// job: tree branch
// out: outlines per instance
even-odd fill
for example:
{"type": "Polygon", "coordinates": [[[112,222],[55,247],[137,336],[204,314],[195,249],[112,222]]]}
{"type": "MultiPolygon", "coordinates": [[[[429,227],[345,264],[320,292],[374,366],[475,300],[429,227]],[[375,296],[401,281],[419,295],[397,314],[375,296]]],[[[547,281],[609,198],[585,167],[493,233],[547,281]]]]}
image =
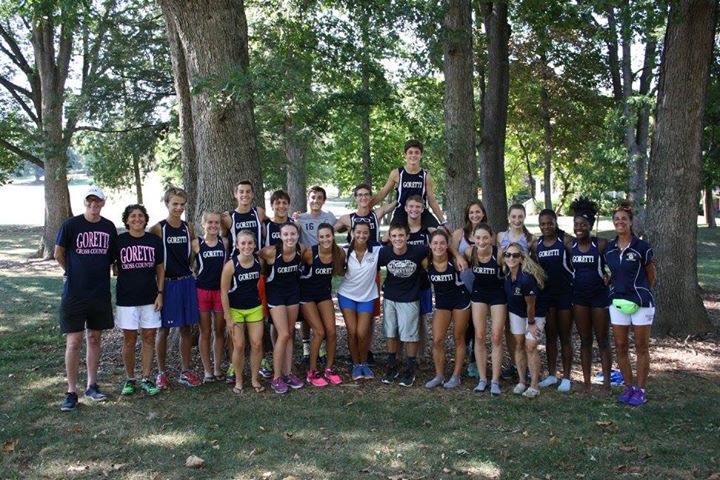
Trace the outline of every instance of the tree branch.
{"type": "Polygon", "coordinates": [[[41,168],[44,168],[44,163],[41,159],[22,149],[12,144],[1,138],[0,139],[0,147],[3,147],[8,150],[17,155],[17,156],[34,164],[41,168]]]}
{"type": "Polygon", "coordinates": [[[32,68],[25,58],[15,39],[13,37],[11,32],[0,23],[0,35],[6,42],[11,50],[12,54],[4,48],[2,49],[8,56],[26,75],[30,76],[34,73],[32,68]]]}
{"type": "Polygon", "coordinates": [[[84,125],[76,126],[74,131],[90,131],[104,133],[126,133],[139,130],[148,129],[154,129],[159,130],[167,128],[169,126],[169,122],[161,122],[154,124],[146,124],[133,127],[129,127],[124,129],[106,129],[98,127],[88,126],[84,125]]]}
{"type": "Polygon", "coordinates": [[[3,77],[0,77],[0,85],[3,85],[13,97],[25,112],[36,125],[40,126],[39,120],[37,116],[30,107],[23,99],[20,95],[20,92],[31,100],[34,100],[31,92],[11,82],[3,77]]]}

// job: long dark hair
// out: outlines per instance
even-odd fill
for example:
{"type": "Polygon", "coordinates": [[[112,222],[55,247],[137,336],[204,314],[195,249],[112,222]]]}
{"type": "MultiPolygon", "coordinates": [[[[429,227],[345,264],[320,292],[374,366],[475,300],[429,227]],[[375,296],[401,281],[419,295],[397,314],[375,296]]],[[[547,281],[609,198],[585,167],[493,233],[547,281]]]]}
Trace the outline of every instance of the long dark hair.
{"type": "Polygon", "coordinates": [[[470,210],[472,206],[477,206],[483,211],[483,216],[479,223],[487,223],[487,213],[484,205],[481,200],[477,199],[469,202],[465,207],[464,212],[464,220],[463,233],[466,240],[469,240],[473,234],[474,228],[473,224],[470,221],[469,216],[470,210]]]}
{"type": "MultiPolygon", "coordinates": [[[[430,234],[428,239],[428,243],[431,243],[434,237],[438,236],[442,236],[445,240],[448,247],[450,243],[450,238],[445,229],[438,228],[431,233],[430,234]]],[[[430,263],[434,262],[433,261],[433,253],[431,249],[428,249],[428,254],[427,258],[430,263]]],[[[449,254],[448,257],[449,260],[449,254]]]]}
{"type": "MultiPolygon", "coordinates": [[[[342,257],[340,248],[337,244],[335,240],[335,231],[333,225],[323,222],[318,226],[317,230],[318,236],[321,229],[330,229],[332,236],[332,243],[331,248],[333,271],[333,275],[342,275],[345,270],[345,263],[342,257]]],[[[319,251],[319,245],[318,247],[318,253],[319,251]]]]}

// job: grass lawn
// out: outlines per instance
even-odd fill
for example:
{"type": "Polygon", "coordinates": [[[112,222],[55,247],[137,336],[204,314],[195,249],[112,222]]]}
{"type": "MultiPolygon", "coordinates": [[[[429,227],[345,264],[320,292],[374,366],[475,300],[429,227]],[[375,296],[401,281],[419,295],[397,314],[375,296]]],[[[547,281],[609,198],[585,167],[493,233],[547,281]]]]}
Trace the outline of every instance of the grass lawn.
{"type": "MultiPolygon", "coordinates": [[[[568,479],[649,478],[720,478],[720,349],[717,334],[701,340],[654,339],[651,350],[653,364],[648,392],[649,404],[637,409],[617,405],[612,397],[604,396],[599,387],[588,395],[577,390],[565,395],[546,390],[536,401],[514,397],[507,382],[500,398],[472,394],[473,380],[468,378],[457,391],[426,391],[421,385],[432,376],[431,370],[422,370],[414,387],[384,386],[378,381],[349,383],[347,363],[339,364],[346,385],[313,390],[308,387],[282,397],[269,392],[234,395],[225,385],[211,384],[189,390],[176,384],[157,397],[119,397],[119,388],[124,378],[118,332],[106,334],[99,381],[111,400],[92,405],[83,400],[75,412],[62,413],[58,408],[65,390],[63,352],[65,343],[57,325],[56,312],[62,283],[59,270],[53,262],[26,262],[40,235],[38,228],[2,227],[0,239],[0,478],[228,478],[247,479],[322,478],[435,479],[439,478],[568,479]],[[205,460],[203,468],[189,469],[184,463],[191,454],[205,460]]],[[[702,230],[699,239],[700,280],[717,323],[720,291],[719,231],[702,230]]],[[[573,379],[581,379],[577,351],[573,379]]],[[[342,339],[339,355],[348,354],[342,339]]],[[[80,382],[84,382],[84,368],[81,364],[80,382]]]]}

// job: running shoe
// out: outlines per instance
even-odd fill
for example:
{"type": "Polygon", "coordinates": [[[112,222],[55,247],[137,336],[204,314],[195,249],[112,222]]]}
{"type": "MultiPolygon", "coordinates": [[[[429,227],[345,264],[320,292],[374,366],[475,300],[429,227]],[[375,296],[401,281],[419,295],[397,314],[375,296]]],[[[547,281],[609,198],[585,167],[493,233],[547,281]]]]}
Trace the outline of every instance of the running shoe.
{"type": "Polygon", "coordinates": [[[631,386],[626,386],[623,391],[617,398],[617,402],[620,403],[627,404],[633,395],[635,391],[635,387],[631,386]]]}
{"type": "Polygon", "coordinates": [[[453,389],[457,387],[461,384],[461,378],[458,376],[453,376],[455,375],[451,376],[449,380],[443,384],[443,387],[448,390],[453,389]]]}
{"type": "Polygon", "coordinates": [[[352,373],[351,377],[353,381],[357,381],[358,380],[366,378],[363,374],[363,370],[361,365],[359,364],[355,364],[352,369],[352,373]]]}
{"type": "Polygon", "coordinates": [[[635,406],[636,407],[645,404],[647,400],[644,389],[640,388],[635,388],[635,389],[631,397],[628,399],[627,404],[631,406],[635,406]]]}
{"type": "Polygon", "coordinates": [[[415,378],[415,372],[413,369],[407,368],[401,376],[399,381],[399,385],[405,387],[410,387],[414,384],[415,378]]]}
{"type": "Polygon", "coordinates": [[[281,394],[285,394],[288,392],[289,388],[285,382],[284,382],[282,377],[278,377],[271,380],[270,385],[272,389],[275,393],[281,394]]]}
{"type": "Polygon", "coordinates": [[[228,368],[226,375],[226,380],[225,380],[227,384],[235,385],[236,381],[236,375],[234,366],[230,365],[228,368]]]}
{"type": "Polygon", "coordinates": [[[501,374],[501,378],[504,380],[509,380],[517,376],[517,370],[515,366],[514,365],[510,365],[510,366],[502,370],[501,374]]]}
{"type": "Polygon", "coordinates": [[[477,368],[476,362],[472,362],[468,364],[467,368],[467,372],[468,376],[475,378],[475,377],[479,377],[479,372],[477,368]]]}
{"type": "Polygon", "coordinates": [[[162,390],[156,386],[151,380],[147,378],[143,378],[140,382],[140,387],[144,393],[153,396],[159,394],[162,390]]]}
{"type": "Polygon", "coordinates": [[[283,377],[283,380],[286,385],[291,388],[295,389],[299,389],[303,387],[304,383],[296,376],[292,373],[289,374],[283,377]]]}
{"type": "Polygon", "coordinates": [[[128,379],[124,384],[121,390],[121,395],[123,396],[127,396],[131,395],[135,393],[136,384],[136,380],[134,379],[128,379]]]}
{"type": "Polygon", "coordinates": [[[559,393],[560,392],[565,393],[570,391],[572,386],[571,381],[565,378],[560,381],[560,384],[557,389],[559,393]]]}
{"type": "Polygon", "coordinates": [[[473,390],[474,393],[482,393],[486,390],[487,386],[487,380],[485,379],[480,379],[477,385],[473,390]]]}
{"type": "Polygon", "coordinates": [[[326,368],[324,371],[324,377],[328,382],[329,383],[333,385],[338,385],[342,384],[342,380],[341,376],[336,373],[334,369],[330,368],[326,368]]]}
{"type": "Polygon", "coordinates": [[[75,410],[78,402],[78,397],[76,392],[67,392],[64,400],[61,406],[61,411],[71,411],[75,410]]]}
{"type": "Polygon", "coordinates": [[[272,366],[269,360],[265,358],[263,358],[261,362],[261,368],[259,369],[259,373],[262,377],[267,379],[272,377],[272,366]]]}
{"type": "Polygon", "coordinates": [[[366,364],[371,367],[375,367],[376,365],[375,358],[374,360],[374,355],[372,351],[368,351],[367,354],[366,364]]]}
{"type": "Polygon", "coordinates": [[[392,384],[399,376],[399,372],[397,368],[398,367],[392,366],[393,367],[388,366],[387,368],[386,366],[386,371],[385,375],[381,378],[382,383],[388,384],[392,384]]]}
{"type": "Polygon", "coordinates": [[[514,387],[513,392],[513,394],[519,395],[523,394],[526,389],[526,385],[521,383],[519,383],[514,387]]]}
{"type": "Polygon", "coordinates": [[[85,393],[85,398],[91,401],[96,402],[101,402],[107,400],[106,395],[101,392],[97,384],[94,384],[89,386],[85,393]]]}
{"type": "Polygon", "coordinates": [[[375,377],[374,373],[370,368],[369,364],[367,363],[363,363],[365,364],[361,364],[361,370],[362,374],[365,379],[374,379],[375,377]]]}
{"type": "Polygon", "coordinates": [[[214,383],[216,380],[215,376],[211,374],[210,375],[206,374],[205,374],[202,381],[203,384],[214,383]]]}
{"type": "MultiPolygon", "coordinates": [[[[306,379],[307,383],[313,386],[318,387],[323,387],[328,385],[328,383],[322,375],[316,370],[312,370],[307,373],[306,379]]],[[[293,386],[288,382],[287,382],[289,386],[293,386]]]]}
{"type": "Polygon", "coordinates": [[[541,388],[545,388],[554,385],[558,383],[558,380],[556,376],[552,375],[551,375],[539,382],[539,387],[541,388]]]}
{"type": "Polygon", "coordinates": [[[530,387],[522,393],[522,396],[528,398],[535,398],[539,396],[540,395],[540,391],[539,390],[532,387],[530,387]]]}
{"type": "Polygon", "coordinates": [[[501,390],[500,385],[496,382],[492,382],[491,384],[491,388],[490,392],[492,396],[500,396],[501,394],[501,390]]]}
{"type": "Polygon", "coordinates": [[[423,386],[427,389],[433,389],[443,384],[444,382],[444,377],[440,376],[435,376],[423,386]]]}
{"type": "Polygon", "coordinates": [[[155,381],[156,386],[162,390],[165,390],[169,388],[169,380],[168,376],[165,372],[161,372],[157,374],[155,381]]]}
{"type": "MultiPolygon", "coordinates": [[[[622,373],[618,370],[612,369],[610,375],[610,382],[611,386],[619,386],[623,384],[624,380],[622,373]]],[[[595,383],[604,383],[604,375],[601,371],[594,378],[595,383]]]]}
{"type": "Polygon", "coordinates": [[[202,382],[198,376],[190,370],[185,370],[187,371],[182,372],[178,380],[180,384],[190,387],[194,387],[200,385],[202,382]]]}

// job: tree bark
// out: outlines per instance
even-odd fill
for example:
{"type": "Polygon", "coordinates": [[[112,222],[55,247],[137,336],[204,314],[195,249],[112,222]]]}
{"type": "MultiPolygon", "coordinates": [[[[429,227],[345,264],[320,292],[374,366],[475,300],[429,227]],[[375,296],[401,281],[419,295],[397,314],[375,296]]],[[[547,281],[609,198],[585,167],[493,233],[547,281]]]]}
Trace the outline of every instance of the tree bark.
{"type": "Polygon", "coordinates": [[[473,94],[473,73],[472,16],[470,0],[448,0],[444,23],[444,65],[445,87],[444,109],[445,131],[447,147],[447,156],[445,164],[446,184],[446,201],[444,207],[446,218],[451,226],[458,227],[463,225],[463,209],[467,203],[477,198],[477,163],[475,153],[475,114],[473,94]]]}
{"type": "Polygon", "coordinates": [[[701,147],[703,118],[713,45],[717,2],[709,0],[683,0],[672,4],[668,21],[661,64],[655,130],[653,135],[648,182],[648,202],[647,233],[656,255],[657,275],[656,295],[657,309],[653,328],[657,334],[690,334],[708,331],[711,327],[700,293],[697,276],[697,195],[701,188],[701,147]]]}
{"type": "MultiPolygon", "coordinates": [[[[183,167],[183,187],[189,196],[186,206],[186,219],[191,223],[195,224],[196,217],[198,168],[197,163],[191,102],[191,93],[185,56],[175,21],[165,8],[163,11],[166,25],[173,72],[174,85],[179,106],[179,128],[181,136],[181,155],[183,167]]],[[[226,206],[222,204],[218,206],[224,210],[226,206]]],[[[230,203],[228,207],[234,205],[230,203]]]]}
{"type": "Polygon", "coordinates": [[[296,132],[297,127],[288,119],[285,124],[283,130],[283,148],[287,164],[287,192],[291,200],[290,209],[290,213],[297,211],[304,212],[307,210],[306,194],[307,190],[306,173],[306,155],[307,147],[302,137],[296,132]]]}
{"type": "Polygon", "coordinates": [[[59,36],[57,58],[55,51],[56,29],[53,16],[38,16],[32,27],[32,43],[40,84],[41,111],[43,139],[43,152],[45,176],[45,219],[40,252],[41,257],[48,259],[53,257],[56,235],[65,220],[72,215],[66,170],[68,162],[67,151],[69,138],[63,135],[63,115],[64,93],[72,47],[72,35],[66,26],[61,27],[59,36]]]}
{"type": "Polygon", "coordinates": [[[716,219],[716,211],[714,203],[713,192],[712,186],[706,185],[704,189],[703,196],[704,214],[706,225],[710,228],[717,228],[716,219]]]}
{"type": "Polygon", "coordinates": [[[485,2],[484,16],[485,28],[487,33],[488,49],[487,86],[482,109],[483,116],[481,142],[481,174],[483,199],[491,225],[495,231],[505,230],[507,226],[507,199],[505,187],[504,153],[507,119],[509,84],[509,48],[510,26],[507,20],[509,7],[505,1],[485,2]]]}
{"type": "Polygon", "coordinates": [[[257,147],[252,97],[249,88],[240,95],[222,91],[223,86],[230,75],[247,73],[249,63],[247,26],[243,1],[226,0],[211,2],[204,1],[186,2],[179,0],[161,0],[160,4],[164,12],[174,21],[184,56],[188,85],[194,86],[209,81],[212,86],[195,92],[191,98],[192,131],[197,162],[197,201],[194,214],[198,217],[203,210],[211,208],[221,209],[233,204],[233,187],[240,179],[250,179],[255,186],[256,198],[263,199],[262,177],[257,147]]]}
{"type": "Polygon", "coordinates": [[[370,94],[370,67],[369,50],[370,46],[369,31],[369,13],[366,7],[361,6],[362,17],[360,21],[363,50],[362,49],[361,68],[361,83],[363,103],[359,107],[360,113],[361,153],[363,180],[367,185],[372,185],[371,161],[370,122],[371,107],[370,94]]]}
{"type": "Polygon", "coordinates": [[[142,177],[140,162],[140,158],[136,155],[133,155],[133,174],[136,193],[136,200],[138,204],[143,204],[142,177]]]}

